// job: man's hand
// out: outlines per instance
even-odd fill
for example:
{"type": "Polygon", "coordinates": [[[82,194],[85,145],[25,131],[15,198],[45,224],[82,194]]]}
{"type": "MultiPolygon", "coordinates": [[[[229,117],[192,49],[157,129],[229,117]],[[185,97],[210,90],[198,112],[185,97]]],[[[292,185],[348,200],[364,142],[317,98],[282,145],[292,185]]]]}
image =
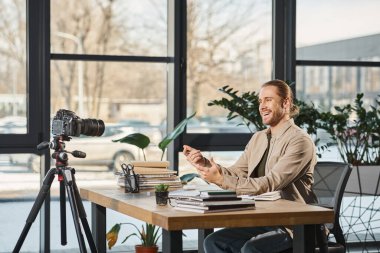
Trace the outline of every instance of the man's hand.
{"type": "Polygon", "coordinates": [[[200,151],[200,150],[195,149],[187,145],[183,145],[183,153],[186,157],[187,161],[188,161],[196,168],[203,179],[209,182],[217,184],[217,185],[221,185],[223,182],[223,176],[219,167],[214,161],[212,157],[210,160],[209,160],[202,155],[200,151]]]}

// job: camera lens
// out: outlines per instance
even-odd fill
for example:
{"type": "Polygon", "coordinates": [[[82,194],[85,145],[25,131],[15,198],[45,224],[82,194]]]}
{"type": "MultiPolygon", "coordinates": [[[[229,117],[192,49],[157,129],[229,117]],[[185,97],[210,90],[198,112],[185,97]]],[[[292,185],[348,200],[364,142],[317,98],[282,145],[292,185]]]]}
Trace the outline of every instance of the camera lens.
{"type": "Polygon", "coordinates": [[[92,119],[83,119],[82,122],[81,134],[83,134],[89,136],[100,136],[104,133],[105,127],[105,125],[103,121],[102,120],[92,119]]]}

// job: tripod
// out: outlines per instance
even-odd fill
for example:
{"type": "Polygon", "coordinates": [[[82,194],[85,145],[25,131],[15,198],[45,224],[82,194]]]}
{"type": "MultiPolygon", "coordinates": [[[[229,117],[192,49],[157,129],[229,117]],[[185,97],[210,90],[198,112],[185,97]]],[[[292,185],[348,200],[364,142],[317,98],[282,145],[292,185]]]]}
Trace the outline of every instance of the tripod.
{"type": "Polygon", "coordinates": [[[68,157],[67,153],[71,153],[74,157],[85,158],[86,154],[84,152],[78,151],[69,152],[65,150],[65,145],[64,141],[70,141],[70,137],[60,135],[54,137],[52,142],[42,142],[37,147],[38,151],[49,147],[55,150],[52,156],[56,161],[55,168],[51,168],[47,173],[43,181],[43,183],[32,208],[27,218],[26,223],[13,251],[14,252],[19,252],[32,224],[34,221],[44,201],[49,193],[51,185],[57,173],[60,184],[60,211],[61,233],[61,245],[67,245],[66,222],[66,199],[65,188],[66,190],[70,205],[79,246],[81,252],[87,252],[83,234],[80,225],[82,225],[92,253],[97,251],[86,216],[85,210],[79,194],[75,179],[75,169],[67,166],[68,164],[68,157]]]}

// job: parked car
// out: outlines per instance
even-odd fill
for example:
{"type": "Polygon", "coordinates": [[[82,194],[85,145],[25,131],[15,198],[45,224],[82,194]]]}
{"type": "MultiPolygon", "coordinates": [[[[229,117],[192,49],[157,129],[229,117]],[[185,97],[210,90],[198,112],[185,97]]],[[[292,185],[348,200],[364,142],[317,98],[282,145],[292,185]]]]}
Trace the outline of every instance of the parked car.
{"type": "MultiPolygon", "coordinates": [[[[143,160],[141,152],[139,149],[132,145],[112,141],[123,137],[137,131],[132,127],[128,127],[117,124],[106,124],[105,131],[103,135],[99,137],[87,136],[83,135],[79,137],[74,137],[69,141],[65,142],[66,150],[71,151],[78,150],[86,153],[86,158],[76,158],[69,154],[69,165],[78,169],[82,167],[94,166],[103,166],[110,170],[117,171],[121,171],[121,163],[128,162],[134,160],[143,160]]],[[[40,168],[39,157],[36,155],[31,155],[28,161],[28,168],[32,171],[39,172],[40,168]]],[[[153,127],[150,131],[147,127],[145,133],[151,138],[154,139],[160,138],[156,134],[160,134],[158,130],[155,132],[153,127]]],[[[53,167],[56,161],[52,158],[52,165],[53,167]]]]}
{"type": "Polygon", "coordinates": [[[27,122],[26,117],[16,116],[5,116],[7,117],[0,118],[0,134],[26,134],[27,132],[27,128],[26,124],[27,122]]]}

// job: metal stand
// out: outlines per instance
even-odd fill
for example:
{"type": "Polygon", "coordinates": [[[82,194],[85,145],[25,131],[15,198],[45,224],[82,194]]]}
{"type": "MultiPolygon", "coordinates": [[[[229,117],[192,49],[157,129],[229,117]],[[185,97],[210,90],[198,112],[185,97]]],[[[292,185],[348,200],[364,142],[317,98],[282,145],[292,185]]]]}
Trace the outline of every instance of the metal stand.
{"type": "MultiPolygon", "coordinates": [[[[58,179],[60,182],[60,197],[61,241],[62,246],[67,244],[66,223],[66,197],[65,190],[66,190],[70,205],[79,246],[81,252],[87,252],[83,234],[80,225],[82,225],[87,238],[88,244],[92,252],[97,252],[97,250],[92,236],[83,204],[79,194],[75,179],[75,169],[67,166],[67,151],[64,150],[64,145],[63,140],[69,140],[69,137],[56,136],[52,143],[42,143],[39,145],[38,149],[43,149],[50,145],[50,147],[56,149],[52,156],[56,161],[56,168],[52,168],[47,172],[40,190],[32,208],[27,218],[26,223],[13,251],[14,252],[19,252],[32,224],[35,220],[42,205],[49,193],[51,186],[56,174],[58,175],[58,179]]],[[[85,158],[85,153],[79,151],[75,151],[71,153],[77,157],[85,158]]]]}

